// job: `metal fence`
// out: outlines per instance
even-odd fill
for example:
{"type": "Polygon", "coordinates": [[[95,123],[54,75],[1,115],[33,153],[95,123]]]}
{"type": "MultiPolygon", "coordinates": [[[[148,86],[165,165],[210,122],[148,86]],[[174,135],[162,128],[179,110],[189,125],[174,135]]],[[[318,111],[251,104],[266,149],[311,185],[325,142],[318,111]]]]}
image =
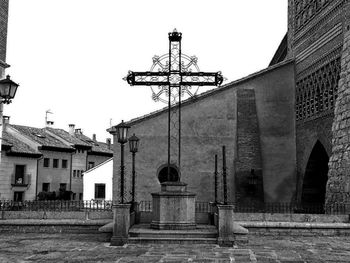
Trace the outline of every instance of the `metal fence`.
{"type": "Polygon", "coordinates": [[[44,201],[24,201],[20,202],[10,201],[6,201],[0,200],[0,210],[3,211],[107,211],[112,210],[112,201],[99,200],[79,201],[52,200],[44,201]]]}
{"type": "MultiPolygon", "coordinates": [[[[234,208],[234,212],[239,213],[274,213],[291,214],[295,213],[312,214],[347,214],[350,210],[350,204],[335,204],[331,205],[317,204],[283,203],[245,203],[237,204],[231,203],[234,208]]],[[[22,202],[8,201],[0,200],[0,211],[112,211],[112,201],[102,200],[76,201],[53,200],[51,201],[24,201],[22,202]]],[[[196,201],[195,208],[196,213],[209,213],[213,211],[213,203],[207,202],[196,201]]],[[[143,212],[152,212],[152,201],[140,201],[138,204],[138,211],[143,212]]]]}
{"type": "MultiPolygon", "coordinates": [[[[244,203],[240,204],[230,203],[234,208],[234,212],[239,213],[270,213],[293,214],[297,213],[310,214],[344,214],[348,213],[350,206],[348,207],[344,204],[335,204],[327,206],[318,203],[314,204],[288,203],[279,203],[274,203],[244,203]]],[[[197,201],[195,204],[195,209],[196,213],[209,213],[213,211],[212,203],[208,202],[203,202],[197,201]]],[[[141,201],[138,205],[138,211],[145,212],[152,212],[152,201],[141,201]]]]}
{"type": "Polygon", "coordinates": [[[261,204],[253,203],[233,204],[235,212],[246,213],[281,213],[288,214],[292,213],[315,214],[346,214],[347,210],[346,204],[338,204],[326,205],[319,203],[307,203],[309,204],[301,203],[279,203],[265,203],[261,204]]]}
{"type": "Polygon", "coordinates": [[[152,201],[140,201],[138,204],[138,211],[143,212],[152,212],[152,201]]]}

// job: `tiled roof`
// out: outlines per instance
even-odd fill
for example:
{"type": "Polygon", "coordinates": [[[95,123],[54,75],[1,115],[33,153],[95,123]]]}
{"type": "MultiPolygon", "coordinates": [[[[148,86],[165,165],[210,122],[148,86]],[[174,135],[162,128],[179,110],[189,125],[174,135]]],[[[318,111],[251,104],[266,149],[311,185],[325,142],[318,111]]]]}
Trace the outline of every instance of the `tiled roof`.
{"type": "Polygon", "coordinates": [[[62,142],[54,137],[48,134],[44,129],[32,127],[17,125],[11,125],[12,127],[24,135],[43,146],[58,148],[70,150],[73,150],[74,148],[67,145],[62,142]]]}
{"type": "Polygon", "coordinates": [[[11,148],[9,152],[13,153],[22,154],[36,154],[41,155],[41,153],[30,147],[26,144],[16,138],[10,134],[5,131],[3,131],[2,138],[2,145],[10,146],[11,148]]]}
{"type": "Polygon", "coordinates": [[[92,146],[92,147],[91,151],[97,153],[109,154],[113,154],[113,151],[110,149],[109,149],[107,144],[106,143],[94,141],[90,138],[83,134],[75,134],[76,137],[92,146]]]}
{"type": "Polygon", "coordinates": [[[81,140],[74,135],[72,135],[68,132],[62,129],[48,127],[44,129],[46,129],[51,132],[60,137],[66,141],[74,145],[85,146],[91,146],[90,144],[81,140]]]}

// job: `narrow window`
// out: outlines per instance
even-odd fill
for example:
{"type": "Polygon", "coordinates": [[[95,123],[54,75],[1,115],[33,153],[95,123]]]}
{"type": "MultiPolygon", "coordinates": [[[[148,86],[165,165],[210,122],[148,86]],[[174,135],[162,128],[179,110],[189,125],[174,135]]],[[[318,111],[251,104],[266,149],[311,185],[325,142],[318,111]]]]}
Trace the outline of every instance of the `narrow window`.
{"type": "Polygon", "coordinates": [[[105,184],[95,184],[95,199],[105,199],[105,184]]]}
{"type": "Polygon", "coordinates": [[[95,166],[95,162],[89,162],[88,165],[88,169],[90,169],[94,167],[95,166]]]}
{"type": "Polygon", "coordinates": [[[50,165],[50,159],[48,158],[44,158],[44,162],[43,166],[45,167],[49,167],[50,165]]]}
{"type": "Polygon", "coordinates": [[[67,168],[68,167],[67,163],[68,165],[68,161],[65,159],[63,159],[62,162],[62,168],[67,168]]]}
{"type": "Polygon", "coordinates": [[[53,159],[53,168],[58,168],[58,166],[59,160],[57,159],[53,159]]]}
{"type": "Polygon", "coordinates": [[[62,191],[66,191],[67,185],[66,183],[60,183],[60,190],[62,191]]]}
{"type": "Polygon", "coordinates": [[[42,186],[42,191],[45,192],[49,192],[50,190],[50,183],[43,183],[42,186]]]}
{"type": "Polygon", "coordinates": [[[18,185],[22,185],[26,182],[24,182],[25,172],[25,165],[15,165],[15,184],[18,185]]]}

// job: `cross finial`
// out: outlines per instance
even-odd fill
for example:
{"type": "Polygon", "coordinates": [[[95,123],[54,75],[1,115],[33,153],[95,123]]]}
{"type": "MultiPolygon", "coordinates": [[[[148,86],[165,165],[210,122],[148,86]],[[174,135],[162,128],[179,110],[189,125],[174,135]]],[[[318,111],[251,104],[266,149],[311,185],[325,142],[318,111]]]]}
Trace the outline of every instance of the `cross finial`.
{"type": "Polygon", "coordinates": [[[182,35],[182,33],[178,32],[177,31],[175,27],[173,31],[174,32],[169,33],[169,40],[172,41],[181,41],[182,35]]]}

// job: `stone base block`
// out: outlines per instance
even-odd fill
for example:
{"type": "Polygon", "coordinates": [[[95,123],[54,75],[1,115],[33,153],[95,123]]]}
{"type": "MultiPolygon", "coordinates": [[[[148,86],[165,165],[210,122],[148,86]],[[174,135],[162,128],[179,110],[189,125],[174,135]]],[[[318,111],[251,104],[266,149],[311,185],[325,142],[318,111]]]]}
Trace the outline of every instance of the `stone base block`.
{"type": "Polygon", "coordinates": [[[110,241],[110,245],[113,246],[122,246],[127,243],[128,239],[129,238],[122,237],[112,236],[111,240],[110,241]]]}
{"type": "Polygon", "coordinates": [[[196,224],[195,223],[191,223],[183,222],[184,223],[176,222],[171,222],[167,223],[165,222],[161,222],[153,220],[151,223],[151,228],[155,229],[164,230],[179,230],[194,229],[196,228],[196,224]]]}
{"type": "Polygon", "coordinates": [[[161,192],[157,193],[152,193],[153,203],[153,219],[151,223],[151,228],[158,229],[178,230],[183,229],[193,229],[196,227],[195,220],[195,194],[186,191],[186,184],[181,182],[166,182],[161,185],[161,192]]]}

